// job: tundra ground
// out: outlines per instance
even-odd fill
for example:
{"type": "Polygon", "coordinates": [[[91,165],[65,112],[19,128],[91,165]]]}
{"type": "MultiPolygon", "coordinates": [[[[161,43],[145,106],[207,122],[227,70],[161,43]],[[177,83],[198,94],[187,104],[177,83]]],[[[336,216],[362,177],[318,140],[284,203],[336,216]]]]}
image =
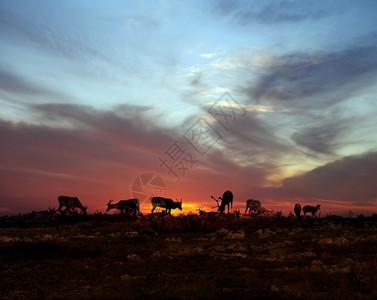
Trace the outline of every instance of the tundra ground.
{"type": "Polygon", "coordinates": [[[80,216],[35,224],[1,222],[0,237],[0,299],[7,299],[182,299],[214,299],[221,298],[254,299],[377,299],[377,218],[371,217],[348,218],[332,217],[318,219],[258,218],[230,219],[214,217],[204,219],[192,214],[183,216],[147,216],[136,218],[116,215],[80,216]]]}

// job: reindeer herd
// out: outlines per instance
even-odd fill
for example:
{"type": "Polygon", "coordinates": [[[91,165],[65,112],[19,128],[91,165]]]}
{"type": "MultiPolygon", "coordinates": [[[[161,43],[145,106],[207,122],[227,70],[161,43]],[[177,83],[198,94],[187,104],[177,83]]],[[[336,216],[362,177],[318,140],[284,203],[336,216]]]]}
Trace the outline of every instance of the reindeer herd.
{"type": "MultiPolygon", "coordinates": [[[[68,215],[80,214],[85,215],[87,214],[87,207],[83,205],[77,197],[59,196],[58,198],[59,206],[57,211],[63,216],[68,215]]],[[[217,212],[204,212],[203,208],[199,208],[200,216],[211,215],[216,215],[223,216],[227,206],[227,214],[233,213],[233,193],[228,190],[216,199],[213,195],[211,198],[216,201],[216,206],[211,208],[217,208],[217,212]]],[[[140,215],[140,204],[138,199],[134,198],[133,199],[121,200],[114,204],[112,199],[107,204],[106,212],[115,209],[118,213],[126,215],[140,215]]],[[[182,210],[182,199],[179,201],[174,201],[170,198],[158,197],[151,197],[150,199],[152,207],[151,213],[153,214],[157,208],[165,209],[164,214],[170,215],[172,209],[177,209],[182,210]]],[[[246,204],[245,215],[252,216],[267,216],[271,214],[278,216],[282,215],[281,211],[274,212],[274,210],[269,210],[263,207],[259,200],[251,199],[247,199],[246,204]]],[[[317,217],[317,214],[320,209],[320,205],[313,206],[307,205],[302,208],[298,202],[294,207],[294,212],[297,218],[301,218],[301,210],[305,217],[307,213],[311,213],[313,217],[317,217]]],[[[47,211],[37,212],[38,213],[52,214],[56,210],[51,208],[47,211]]],[[[239,215],[239,210],[235,210],[234,212],[239,215]]]]}

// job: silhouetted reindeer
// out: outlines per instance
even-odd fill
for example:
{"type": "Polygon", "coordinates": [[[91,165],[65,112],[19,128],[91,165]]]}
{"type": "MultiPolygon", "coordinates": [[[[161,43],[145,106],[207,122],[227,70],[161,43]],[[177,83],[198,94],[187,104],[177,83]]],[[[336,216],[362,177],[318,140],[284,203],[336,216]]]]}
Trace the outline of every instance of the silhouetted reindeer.
{"type": "Polygon", "coordinates": [[[204,207],[199,207],[198,212],[199,210],[199,216],[202,217],[207,217],[216,216],[217,214],[217,212],[212,212],[214,211],[209,212],[205,212],[204,207]]]}
{"type": "Polygon", "coordinates": [[[246,205],[245,216],[247,212],[249,209],[249,216],[253,210],[254,214],[259,214],[261,210],[261,202],[258,200],[250,199],[246,201],[246,205]]]}
{"type": "Polygon", "coordinates": [[[301,205],[298,203],[296,203],[294,208],[294,212],[295,214],[297,219],[301,218],[300,217],[301,211],[301,205]]]}
{"type": "Polygon", "coordinates": [[[82,214],[85,215],[87,215],[87,207],[81,204],[81,203],[77,197],[60,196],[58,197],[59,205],[58,210],[60,213],[61,214],[66,214],[67,212],[71,214],[75,214],[76,212],[76,208],[78,208],[80,209],[82,214]],[[63,206],[64,207],[66,207],[66,209],[62,211],[63,206]]]}
{"type": "Polygon", "coordinates": [[[228,214],[229,212],[229,204],[231,205],[231,209],[233,210],[232,206],[233,202],[233,196],[232,192],[228,190],[229,191],[225,191],[222,197],[219,196],[218,200],[212,196],[210,197],[212,198],[216,201],[218,209],[219,212],[221,217],[223,213],[227,204],[228,208],[228,214]],[[221,204],[219,206],[219,200],[221,200],[221,204]]]}
{"type": "Polygon", "coordinates": [[[318,205],[314,207],[314,206],[307,205],[303,207],[303,210],[305,217],[307,212],[311,212],[312,213],[312,217],[316,217],[316,214],[320,208],[321,205],[318,205]]]}
{"type": "Polygon", "coordinates": [[[125,200],[121,200],[114,204],[110,204],[114,201],[113,200],[109,200],[107,210],[106,208],[106,212],[107,212],[112,209],[118,209],[116,210],[121,211],[122,214],[125,213],[127,214],[132,213],[135,215],[139,214],[140,213],[139,206],[139,200],[135,198],[131,199],[125,200]]]}
{"type": "Polygon", "coordinates": [[[45,221],[50,220],[56,213],[56,209],[54,208],[50,208],[50,206],[48,210],[38,211],[34,211],[29,214],[27,214],[28,218],[33,221],[45,221]]]}
{"type": "Polygon", "coordinates": [[[268,217],[272,215],[275,215],[275,217],[277,212],[274,212],[274,209],[270,210],[267,209],[263,207],[261,207],[257,212],[258,215],[262,215],[263,216],[268,217]]]}
{"type": "Polygon", "coordinates": [[[159,197],[153,197],[151,198],[152,210],[151,212],[152,214],[157,207],[165,208],[165,212],[170,215],[171,213],[171,209],[175,209],[177,208],[180,210],[182,210],[182,198],[181,201],[176,201],[176,202],[169,198],[159,197]]]}

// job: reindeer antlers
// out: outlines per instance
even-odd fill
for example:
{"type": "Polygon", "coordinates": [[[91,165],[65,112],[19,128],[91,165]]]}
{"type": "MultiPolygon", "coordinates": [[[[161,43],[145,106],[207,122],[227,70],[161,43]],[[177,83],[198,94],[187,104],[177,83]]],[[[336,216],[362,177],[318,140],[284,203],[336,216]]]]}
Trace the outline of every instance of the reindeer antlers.
{"type": "Polygon", "coordinates": [[[108,205],[112,203],[113,201],[114,200],[109,200],[108,205]]]}
{"type": "Polygon", "coordinates": [[[219,203],[219,200],[212,196],[210,197],[215,200],[217,204],[218,205],[211,208],[216,208],[220,207],[218,201],[219,203]]]}

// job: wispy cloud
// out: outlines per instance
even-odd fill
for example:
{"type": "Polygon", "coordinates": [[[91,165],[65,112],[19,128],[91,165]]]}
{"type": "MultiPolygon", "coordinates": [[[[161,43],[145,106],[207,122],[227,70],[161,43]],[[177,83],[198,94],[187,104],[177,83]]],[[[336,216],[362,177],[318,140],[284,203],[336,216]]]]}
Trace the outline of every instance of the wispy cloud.
{"type": "Polygon", "coordinates": [[[295,201],[314,201],[318,202],[328,200],[351,205],[362,206],[375,205],[377,198],[377,189],[375,183],[377,179],[377,152],[372,152],[361,155],[345,157],[317,168],[298,176],[284,179],[280,188],[268,188],[264,190],[270,195],[268,196],[276,198],[295,199],[295,201]]]}
{"type": "Polygon", "coordinates": [[[207,59],[211,59],[221,55],[225,53],[224,51],[218,51],[220,52],[205,53],[201,54],[200,57],[207,58],[207,59]]]}
{"type": "Polygon", "coordinates": [[[362,46],[331,53],[313,54],[314,55],[298,53],[292,54],[281,58],[282,63],[266,68],[267,73],[261,76],[257,84],[247,89],[247,91],[251,99],[270,102],[286,102],[292,104],[308,107],[318,107],[322,105],[329,105],[337,103],[361,91],[365,88],[374,84],[375,79],[377,75],[377,59],[375,55],[376,47],[370,46],[362,46]],[[315,101],[312,99],[316,97],[315,101]]]}
{"type": "Polygon", "coordinates": [[[261,2],[257,1],[233,1],[223,0],[221,1],[216,1],[213,7],[213,12],[223,17],[227,17],[238,24],[247,25],[254,23],[260,23],[265,24],[278,23],[297,22],[309,19],[310,20],[315,20],[325,16],[325,9],[319,7],[310,1],[290,1],[286,0],[278,1],[265,1],[261,2]]]}

